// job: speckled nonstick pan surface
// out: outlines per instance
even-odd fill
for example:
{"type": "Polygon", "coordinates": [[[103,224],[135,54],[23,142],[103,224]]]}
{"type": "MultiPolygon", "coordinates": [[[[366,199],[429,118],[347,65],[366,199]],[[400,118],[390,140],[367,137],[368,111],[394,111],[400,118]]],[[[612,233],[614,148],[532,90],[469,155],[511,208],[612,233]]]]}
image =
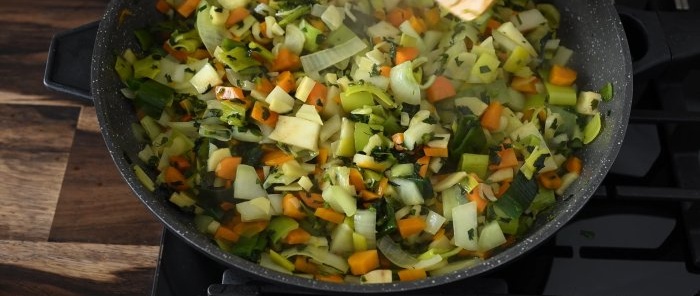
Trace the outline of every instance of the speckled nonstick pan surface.
{"type": "Polygon", "coordinates": [[[511,247],[472,267],[449,274],[417,281],[369,285],[328,283],[292,276],[269,270],[258,265],[222,251],[204,235],[197,232],[190,216],[183,213],[161,196],[156,196],[144,188],[134,175],[131,163],[139,161],[137,155],[141,147],[132,135],[131,123],[136,121],[135,113],[129,101],[124,99],[120,93],[121,83],[113,68],[116,54],[136,46],[132,32],[160,18],[151,1],[112,0],[99,27],[92,63],[91,80],[92,94],[103,136],[115,163],[137,197],[171,230],[194,247],[227,266],[245,271],[264,280],[331,292],[366,293],[397,292],[435,286],[484,273],[517,258],[532,249],[552,235],[578,212],[591,197],[609,170],[618,152],[625,134],[632,98],[632,69],[630,55],[624,32],[617,13],[610,0],[572,1],[568,0],[552,1],[562,12],[560,35],[563,44],[576,51],[571,66],[579,71],[578,85],[581,89],[598,90],[605,82],[612,82],[615,88],[615,97],[612,102],[602,104],[602,112],[605,116],[603,131],[593,143],[586,148],[582,155],[585,165],[582,175],[567,191],[568,198],[540,216],[528,234],[511,247]],[[118,20],[120,12],[125,9],[130,11],[120,24],[118,20]]]}

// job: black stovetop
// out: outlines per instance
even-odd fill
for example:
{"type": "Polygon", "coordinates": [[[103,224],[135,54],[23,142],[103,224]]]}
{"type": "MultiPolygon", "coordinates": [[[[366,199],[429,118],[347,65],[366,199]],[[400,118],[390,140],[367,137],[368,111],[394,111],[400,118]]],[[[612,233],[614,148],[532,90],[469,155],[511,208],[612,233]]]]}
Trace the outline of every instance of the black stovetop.
{"type": "MultiPolygon", "coordinates": [[[[611,171],[590,201],[574,219],[543,245],[506,266],[486,275],[459,281],[434,290],[420,291],[421,294],[435,293],[471,295],[700,295],[700,136],[700,64],[697,57],[682,56],[672,48],[662,48],[671,58],[660,55],[657,63],[640,72],[635,62],[635,101],[623,146],[611,171]]],[[[160,258],[152,295],[267,295],[282,294],[278,287],[266,284],[247,286],[248,290],[238,290],[239,294],[231,294],[231,289],[251,281],[244,274],[226,268],[193,249],[167,230],[163,236],[160,258]]],[[[620,11],[635,11],[644,16],[664,14],[683,6],[682,0],[666,1],[617,0],[620,11]]],[[[641,59],[648,50],[641,41],[655,38],[635,36],[635,25],[625,23],[634,60],[641,59]]],[[[700,0],[689,3],[691,12],[684,12],[682,18],[699,15],[691,11],[700,9],[700,0]]],[[[690,32],[698,32],[699,27],[690,27],[690,32]]],[[[700,42],[700,34],[691,36],[700,42]]]]}

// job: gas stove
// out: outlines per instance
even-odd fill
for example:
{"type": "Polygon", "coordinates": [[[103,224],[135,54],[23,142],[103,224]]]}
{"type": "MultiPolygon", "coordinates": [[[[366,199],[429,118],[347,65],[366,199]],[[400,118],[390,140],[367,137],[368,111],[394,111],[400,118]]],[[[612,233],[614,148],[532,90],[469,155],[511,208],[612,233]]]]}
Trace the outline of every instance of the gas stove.
{"type": "MultiPolygon", "coordinates": [[[[700,42],[700,1],[664,1],[618,0],[616,4],[626,30],[634,62],[634,102],[624,143],[611,171],[590,201],[577,216],[541,246],[511,263],[488,274],[429,289],[402,294],[479,295],[700,295],[700,136],[700,42]]],[[[239,271],[227,269],[189,246],[167,230],[163,235],[160,258],[152,295],[284,295],[305,294],[309,291],[257,282],[239,271]]]]}

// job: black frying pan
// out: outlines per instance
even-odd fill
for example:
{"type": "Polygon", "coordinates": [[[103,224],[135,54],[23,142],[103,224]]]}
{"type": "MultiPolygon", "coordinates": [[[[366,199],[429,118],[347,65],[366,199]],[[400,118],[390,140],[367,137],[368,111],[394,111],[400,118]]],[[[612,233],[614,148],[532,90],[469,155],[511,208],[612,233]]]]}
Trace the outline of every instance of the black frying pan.
{"type": "MultiPolygon", "coordinates": [[[[160,17],[152,1],[114,1],[110,3],[97,31],[91,69],[91,94],[82,93],[71,81],[82,73],[77,72],[65,82],[56,83],[51,77],[54,73],[51,52],[45,79],[47,86],[85,97],[89,96],[93,98],[102,133],[111,155],[120,172],[138,197],[168,228],[197,249],[224,264],[250,273],[267,281],[326,291],[359,293],[368,292],[394,292],[431,287],[485,273],[518,257],[529,251],[552,235],[581,209],[594,193],[613,163],[624,137],[632,101],[632,64],[628,46],[620,19],[610,0],[598,0],[580,1],[560,0],[552,1],[562,12],[560,33],[562,43],[575,51],[571,66],[579,71],[577,82],[581,89],[596,90],[609,81],[613,83],[616,95],[612,102],[602,104],[602,113],[606,115],[603,131],[594,142],[583,151],[584,169],[582,175],[566,192],[567,198],[539,216],[529,233],[509,248],[472,267],[449,274],[417,281],[367,285],[351,284],[334,284],[292,276],[269,270],[253,263],[222,251],[205,236],[195,229],[192,218],[170,204],[164,196],[157,196],[145,189],[137,179],[132,169],[132,162],[139,161],[137,155],[140,145],[132,135],[131,123],[137,121],[132,105],[122,96],[119,90],[123,87],[114,69],[116,54],[137,46],[133,33],[133,29],[142,28],[160,17]],[[119,15],[125,11],[129,12],[120,24],[119,15]]],[[[93,31],[88,27],[81,28],[89,40],[93,31]]],[[[60,44],[52,45],[53,50],[58,49],[60,55],[60,44]]]]}

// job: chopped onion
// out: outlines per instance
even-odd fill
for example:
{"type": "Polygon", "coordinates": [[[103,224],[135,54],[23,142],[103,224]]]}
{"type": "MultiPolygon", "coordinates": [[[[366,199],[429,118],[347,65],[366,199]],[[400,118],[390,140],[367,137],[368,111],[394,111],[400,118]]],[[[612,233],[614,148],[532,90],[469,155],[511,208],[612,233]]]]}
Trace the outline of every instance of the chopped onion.
{"type": "Polygon", "coordinates": [[[398,104],[405,103],[413,105],[417,105],[420,104],[421,94],[420,86],[413,74],[413,65],[411,61],[407,61],[392,68],[390,72],[390,83],[391,89],[398,104]]]}
{"type": "Polygon", "coordinates": [[[307,55],[303,56],[300,58],[305,72],[310,73],[316,73],[322,70],[354,56],[366,48],[368,46],[356,36],[346,42],[334,47],[323,50],[307,55]]]}
{"type": "Polygon", "coordinates": [[[354,216],[354,222],[355,232],[361,235],[366,239],[367,247],[369,249],[376,249],[376,211],[368,210],[358,210],[354,216]]]}
{"type": "Polygon", "coordinates": [[[429,211],[429,212],[426,218],[426,226],[424,230],[426,232],[431,234],[435,234],[446,221],[446,218],[439,214],[433,211],[429,211]]]}
{"type": "Polygon", "coordinates": [[[397,266],[404,268],[410,268],[416,264],[418,260],[405,251],[397,244],[391,240],[388,236],[383,236],[377,243],[377,247],[387,259],[397,266]]]}

